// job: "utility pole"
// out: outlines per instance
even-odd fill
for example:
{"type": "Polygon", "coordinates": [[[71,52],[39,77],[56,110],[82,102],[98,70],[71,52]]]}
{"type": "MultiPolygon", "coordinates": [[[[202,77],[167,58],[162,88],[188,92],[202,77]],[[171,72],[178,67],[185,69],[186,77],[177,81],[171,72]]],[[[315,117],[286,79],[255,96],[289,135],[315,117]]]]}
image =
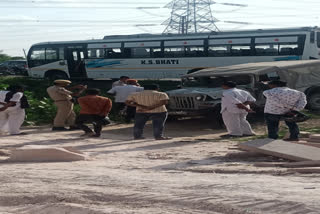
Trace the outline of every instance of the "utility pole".
{"type": "Polygon", "coordinates": [[[176,33],[180,34],[197,33],[203,32],[220,31],[214,23],[218,20],[213,17],[211,9],[211,5],[216,3],[211,0],[173,0],[168,4],[164,7],[172,9],[171,13],[171,17],[162,24],[167,26],[163,33],[167,34],[168,33],[176,33]]]}

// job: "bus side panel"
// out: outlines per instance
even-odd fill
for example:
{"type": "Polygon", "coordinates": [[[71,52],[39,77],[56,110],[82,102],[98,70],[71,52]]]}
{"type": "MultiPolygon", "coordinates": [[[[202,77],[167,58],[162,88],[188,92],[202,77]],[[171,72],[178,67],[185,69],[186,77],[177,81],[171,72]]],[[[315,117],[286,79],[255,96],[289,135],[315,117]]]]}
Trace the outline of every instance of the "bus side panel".
{"type": "Polygon", "coordinates": [[[213,67],[226,66],[245,63],[254,62],[280,61],[285,60],[297,60],[301,59],[301,56],[288,56],[285,55],[281,56],[262,56],[216,57],[201,57],[169,58],[159,58],[137,59],[92,59],[86,60],[86,69],[88,78],[119,78],[119,76],[126,75],[132,78],[147,79],[158,79],[179,78],[183,75],[187,74],[188,71],[194,68],[213,67]]]}
{"type": "Polygon", "coordinates": [[[29,68],[29,76],[36,78],[44,78],[47,71],[53,70],[58,71],[64,72],[67,76],[69,76],[67,63],[61,63],[61,61],[58,61],[54,62],[42,65],[29,68]]]}

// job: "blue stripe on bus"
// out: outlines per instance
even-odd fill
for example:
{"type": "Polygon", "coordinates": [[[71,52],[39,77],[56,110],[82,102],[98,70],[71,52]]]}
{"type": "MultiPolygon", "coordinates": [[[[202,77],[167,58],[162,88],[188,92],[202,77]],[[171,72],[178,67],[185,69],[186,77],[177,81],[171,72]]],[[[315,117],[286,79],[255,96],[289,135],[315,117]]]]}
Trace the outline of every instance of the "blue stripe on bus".
{"type": "Polygon", "coordinates": [[[279,61],[294,60],[300,60],[300,57],[298,56],[287,56],[285,57],[280,57],[274,58],[274,61],[279,61]]]}
{"type": "Polygon", "coordinates": [[[119,65],[120,65],[122,60],[110,61],[104,61],[104,59],[100,59],[98,60],[97,60],[86,62],[86,67],[91,68],[98,68],[106,66],[119,65]]]}

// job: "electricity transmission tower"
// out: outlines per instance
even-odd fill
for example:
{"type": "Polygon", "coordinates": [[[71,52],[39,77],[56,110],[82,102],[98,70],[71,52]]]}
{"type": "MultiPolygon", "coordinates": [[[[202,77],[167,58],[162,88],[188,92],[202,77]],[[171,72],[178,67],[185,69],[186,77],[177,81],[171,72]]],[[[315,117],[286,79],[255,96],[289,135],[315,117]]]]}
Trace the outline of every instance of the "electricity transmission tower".
{"type": "Polygon", "coordinates": [[[165,6],[167,8],[172,8],[171,17],[162,24],[167,26],[163,33],[177,33],[181,34],[196,33],[204,32],[219,31],[219,30],[215,24],[218,20],[213,17],[211,9],[211,5],[216,3],[211,0],[174,0],[165,6]]]}

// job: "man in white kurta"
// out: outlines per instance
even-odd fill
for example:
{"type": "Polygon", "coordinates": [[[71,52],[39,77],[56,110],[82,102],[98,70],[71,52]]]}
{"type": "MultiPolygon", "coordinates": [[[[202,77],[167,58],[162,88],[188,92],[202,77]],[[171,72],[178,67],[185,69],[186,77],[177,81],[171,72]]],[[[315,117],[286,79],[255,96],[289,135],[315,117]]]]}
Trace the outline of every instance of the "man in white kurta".
{"type": "Polygon", "coordinates": [[[227,129],[228,133],[227,137],[233,137],[248,136],[255,135],[249,123],[246,118],[250,109],[249,103],[255,102],[256,100],[250,93],[244,90],[238,89],[236,88],[236,84],[233,82],[226,82],[221,86],[224,90],[222,97],[221,110],[222,117],[225,125],[227,129]]]}
{"type": "MultiPolygon", "coordinates": [[[[4,133],[8,132],[11,136],[12,135],[20,134],[20,128],[24,121],[25,117],[25,111],[20,105],[20,101],[23,95],[23,91],[17,91],[12,97],[9,102],[15,104],[14,106],[10,107],[5,110],[0,112],[0,133],[4,133]]],[[[5,99],[6,95],[9,91],[1,91],[0,94],[0,101],[1,103],[5,103],[5,99]]],[[[0,106],[1,108],[3,105],[0,106]]]]}
{"type": "Polygon", "coordinates": [[[115,82],[113,82],[112,87],[113,88],[117,86],[125,86],[126,85],[126,81],[131,78],[127,77],[128,76],[122,76],[119,78],[121,79],[115,82]]]}

